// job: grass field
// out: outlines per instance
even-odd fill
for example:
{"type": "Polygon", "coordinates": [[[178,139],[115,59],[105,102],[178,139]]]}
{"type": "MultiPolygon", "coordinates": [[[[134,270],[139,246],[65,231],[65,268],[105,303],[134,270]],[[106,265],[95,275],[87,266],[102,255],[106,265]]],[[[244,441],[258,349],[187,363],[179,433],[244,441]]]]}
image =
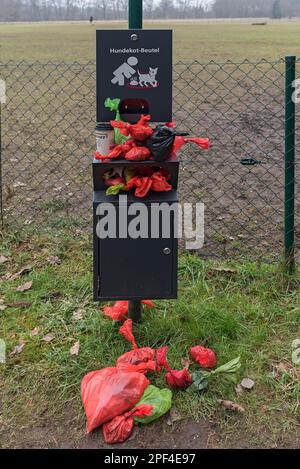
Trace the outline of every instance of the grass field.
{"type": "MultiPolygon", "coordinates": [[[[174,392],[174,404],[182,417],[196,419],[199,423],[198,431],[203,432],[205,444],[215,447],[294,447],[299,445],[299,370],[292,365],[292,341],[299,338],[300,300],[297,279],[286,279],[277,267],[264,265],[204,262],[195,256],[182,256],[179,263],[180,292],[178,301],[156,302],[156,309],[144,311],[144,322],[134,329],[138,345],[156,348],[170,344],[169,359],[176,370],[182,368],[181,357],[187,357],[189,347],[202,342],[216,350],[220,365],[240,355],[242,367],[236,376],[236,384],[244,377],[252,378],[255,383],[253,391],[236,394],[235,383],[224,378],[213,379],[207,392],[198,395],[188,392],[174,392]],[[243,405],[245,414],[227,413],[218,405],[217,399],[229,399],[243,405]],[[215,425],[209,436],[205,431],[204,421],[215,425]]],[[[118,333],[119,326],[104,318],[98,305],[93,303],[91,295],[91,252],[89,239],[79,231],[75,237],[67,233],[58,231],[38,236],[29,232],[20,236],[10,235],[2,244],[2,253],[8,258],[1,268],[2,281],[1,305],[8,307],[1,312],[0,337],[5,337],[7,344],[7,365],[0,368],[2,401],[1,418],[1,446],[6,447],[53,447],[65,445],[89,446],[95,440],[84,437],[85,420],[80,400],[80,382],[85,373],[91,370],[113,365],[120,354],[131,348],[118,333]],[[25,292],[16,292],[16,287],[32,280],[32,288],[25,292]],[[79,356],[70,356],[70,348],[80,340],[79,356]],[[49,264],[49,256],[57,256],[60,264],[49,264]],[[26,266],[25,272],[9,280],[7,275],[19,272],[26,266]],[[19,353],[11,353],[16,346],[26,343],[19,353]],[[53,339],[47,342],[42,338],[51,333],[53,339]],[[74,320],[74,312],[79,309],[80,317],[74,320]],[[15,302],[28,302],[23,307],[15,302]]],[[[156,445],[165,433],[171,437],[174,426],[162,429],[159,422],[138,433],[141,439],[146,430],[157,436],[156,445]]],[[[151,382],[161,387],[165,385],[163,375],[156,373],[150,376],[151,382]]],[[[188,436],[182,432],[177,444],[188,444],[188,436]]],[[[133,445],[139,446],[142,442],[133,439],[133,445]]],[[[102,446],[101,440],[97,436],[97,445],[102,446]]],[[[195,365],[191,365],[192,370],[200,369],[195,365]]]]}
{"type": "MultiPolygon", "coordinates": [[[[206,62],[212,60],[222,61],[227,59],[240,60],[246,58],[255,60],[263,58],[275,60],[287,54],[300,55],[299,35],[300,27],[300,22],[271,22],[266,26],[254,26],[250,23],[235,23],[175,22],[155,23],[145,22],[145,28],[172,28],[174,32],[174,60],[189,60],[196,59],[206,62]]],[[[70,62],[75,61],[84,62],[95,59],[95,28],[126,28],[126,22],[122,23],[97,23],[92,27],[87,23],[0,24],[0,60],[4,62],[11,60],[18,62],[24,60],[28,62],[38,60],[42,62],[50,60],[55,62],[66,61],[70,62]]]]}

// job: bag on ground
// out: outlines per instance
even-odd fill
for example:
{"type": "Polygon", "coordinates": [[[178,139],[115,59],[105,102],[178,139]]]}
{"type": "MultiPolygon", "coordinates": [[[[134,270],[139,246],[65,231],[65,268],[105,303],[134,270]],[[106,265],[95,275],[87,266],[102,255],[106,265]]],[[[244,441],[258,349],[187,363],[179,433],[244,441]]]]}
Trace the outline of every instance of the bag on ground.
{"type": "Polygon", "coordinates": [[[89,433],[96,428],[118,416],[132,409],[142,397],[146,388],[149,384],[149,380],[142,373],[125,371],[114,367],[115,368],[105,368],[101,370],[88,373],[83,379],[81,385],[81,396],[87,419],[87,432],[89,433]]]}
{"type": "Polygon", "coordinates": [[[145,405],[139,405],[135,407],[130,411],[120,416],[115,417],[114,419],[107,423],[103,427],[103,432],[104,438],[106,443],[110,444],[121,443],[127,440],[130,436],[132,432],[134,424],[134,417],[142,418],[151,415],[153,408],[151,405],[143,404],[145,405]]]}
{"type": "Polygon", "coordinates": [[[138,348],[134,337],[132,328],[133,328],[132,320],[130,319],[125,321],[123,325],[120,329],[120,333],[132,344],[133,350],[122,355],[117,361],[116,366],[121,368],[125,370],[131,371],[133,366],[137,366],[137,371],[144,372],[150,371],[154,371],[156,367],[154,360],[155,356],[155,350],[151,349],[150,347],[138,348]],[[145,371],[141,371],[143,367],[145,371]]]}

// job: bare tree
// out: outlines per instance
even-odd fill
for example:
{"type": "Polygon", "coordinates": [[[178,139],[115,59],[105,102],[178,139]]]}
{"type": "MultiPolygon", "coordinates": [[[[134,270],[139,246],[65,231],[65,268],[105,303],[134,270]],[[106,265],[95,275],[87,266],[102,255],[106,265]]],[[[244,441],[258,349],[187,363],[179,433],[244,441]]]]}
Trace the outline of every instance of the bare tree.
{"type": "Polygon", "coordinates": [[[153,16],[154,4],[153,0],[144,0],[144,9],[145,15],[146,17],[151,19],[153,16]]]}
{"type": "MultiPolygon", "coordinates": [[[[174,18],[229,17],[263,17],[280,16],[285,17],[300,16],[300,0],[144,0],[144,13],[146,18],[174,18]]],[[[128,14],[128,0],[0,0],[0,21],[9,21],[67,20],[78,19],[82,20],[92,16],[98,20],[121,19],[126,18],[128,14]]]]}

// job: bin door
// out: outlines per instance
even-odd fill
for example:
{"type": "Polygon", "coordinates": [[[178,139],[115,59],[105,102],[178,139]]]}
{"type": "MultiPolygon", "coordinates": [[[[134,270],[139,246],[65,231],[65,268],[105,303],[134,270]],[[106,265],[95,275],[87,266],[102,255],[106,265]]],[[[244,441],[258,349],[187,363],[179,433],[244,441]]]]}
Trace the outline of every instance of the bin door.
{"type": "MultiPolygon", "coordinates": [[[[105,239],[101,239],[97,238],[98,246],[98,300],[139,299],[173,299],[177,297],[177,240],[174,236],[174,213],[170,212],[170,235],[167,239],[162,237],[156,238],[134,239],[130,238],[122,239],[118,237],[114,239],[109,238],[105,239]]],[[[150,210],[148,205],[148,213],[149,233],[151,227],[150,210]]],[[[128,215],[128,223],[132,218],[128,215]]],[[[161,226],[159,230],[161,233],[161,226]]]]}

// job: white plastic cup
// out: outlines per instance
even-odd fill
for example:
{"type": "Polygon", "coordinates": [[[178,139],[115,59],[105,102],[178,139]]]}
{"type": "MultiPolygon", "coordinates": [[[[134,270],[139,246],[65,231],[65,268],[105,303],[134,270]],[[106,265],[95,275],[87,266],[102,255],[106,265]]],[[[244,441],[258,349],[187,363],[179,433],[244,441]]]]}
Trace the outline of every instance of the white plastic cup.
{"type": "Polygon", "coordinates": [[[97,124],[95,129],[96,133],[96,145],[97,151],[103,155],[108,155],[109,151],[110,153],[111,147],[115,144],[114,137],[114,128],[108,123],[100,123],[98,124],[97,124]]]}

